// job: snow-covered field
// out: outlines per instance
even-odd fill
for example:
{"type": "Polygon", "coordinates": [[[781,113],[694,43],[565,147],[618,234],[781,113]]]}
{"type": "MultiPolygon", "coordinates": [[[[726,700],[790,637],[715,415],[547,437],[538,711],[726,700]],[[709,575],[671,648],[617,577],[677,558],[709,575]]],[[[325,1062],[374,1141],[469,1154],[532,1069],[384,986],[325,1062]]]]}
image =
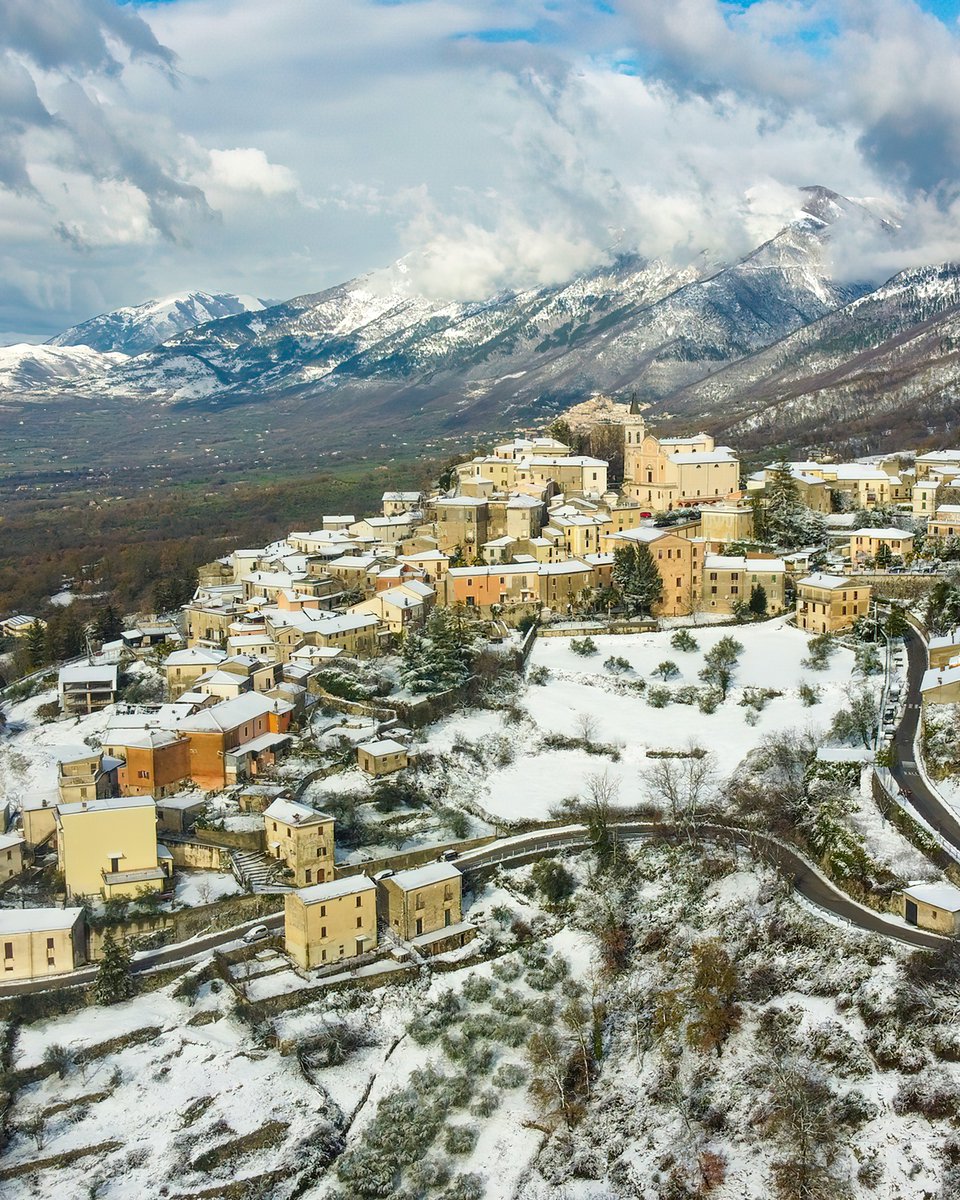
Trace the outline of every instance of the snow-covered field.
{"type": "Polygon", "coordinates": [[[753,626],[693,629],[699,648],[687,653],[670,647],[671,632],[594,637],[598,653],[585,658],[574,653],[567,638],[539,638],[528,669],[546,668],[550,674],[545,685],[527,684],[517,703],[529,719],[520,722],[496,712],[473,712],[448,718],[430,731],[426,749],[449,751],[458,739],[477,742],[500,736],[511,745],[515,759],[504,766],[487,766],[481,778],[473,778],[466,783],[477,803],[491,815],[509,820],[548,818],[559,800],[582,793],[589,777],[603,771],[618,785],[618,804],[631,807],[644,801],[644,777],[649,768],[648,751],[702,747],[714,754],[717,770],[728,778],[747,754],[770,733],[791,728],[827,728],[853,683],[854,653],[842,647],[832,655],[826,670],[814,671],[800,665],[809,647],[809,637],[780,620],[753,626]],[[653,670],[666,659],[675,663],[680,673],[664,685],[672,691],[684,685],[703,686],[698,674],[708,651],[725,635],[733,635],[744,647],[727,700],[712,714],[702,713],[696,705],[672,703],[657,709],[648,702],[649,689],[663,684],[653,670]],[[620,761],[575,748],[551,749],[541,746],[543,736],[556,733],[579,738],[586,720],[592,724],[591,740],[616,746],[620,761]],[[781,694],[769,700],[752,725],[751,708],[740,703],[745,689],[768,688],[781,694]],[[628,660],[631,669],[616,677],[604,668],[604,661],[613,655],[628,660]],[[802,682],[819,689],[819,703],[806,707],[797,690],[802,682]],[[629,686],[640,679],[647,689],[639,694],[629,686]]]}

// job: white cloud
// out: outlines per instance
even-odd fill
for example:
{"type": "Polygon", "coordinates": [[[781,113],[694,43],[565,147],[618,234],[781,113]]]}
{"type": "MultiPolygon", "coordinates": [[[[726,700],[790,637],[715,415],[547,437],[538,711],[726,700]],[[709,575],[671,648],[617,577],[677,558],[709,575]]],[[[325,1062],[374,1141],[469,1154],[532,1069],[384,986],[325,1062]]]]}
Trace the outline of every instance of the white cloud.
{"type": "Polygon", "coordinates": [[[406,255],[410,281],[436,295],[477,297],[499,288],[557,282],[622,248],[680,261],[701,253],[735,255],[750,249],[796,212],[796,186],[820,182],[848,195],[872,195],[903,214],[899,244],[865,229],[835,247],[838,269],[854,273],[954,254],[960,219],[955,197],[960,173],[960,93],[946,84],[960,68],[957,37],[907,0],[762,0],[744,9],[707,0],[613,0],[613,14],[591,5],[535,0],[429,0],[388,4],[357,0],[307,7],[299,0],[189,0],[120,11],[108,0],[51,0],[50,20],[32,0],[12,0],[6,8],[14,66],[0,87],[0,234],[15,270],[0,291],[0,326],[49,333],[100,308],[199,285],[280,297],[318,289],[406,255]],[[484,40],[486,30],[533,30],[522,40],[484,40]]]}

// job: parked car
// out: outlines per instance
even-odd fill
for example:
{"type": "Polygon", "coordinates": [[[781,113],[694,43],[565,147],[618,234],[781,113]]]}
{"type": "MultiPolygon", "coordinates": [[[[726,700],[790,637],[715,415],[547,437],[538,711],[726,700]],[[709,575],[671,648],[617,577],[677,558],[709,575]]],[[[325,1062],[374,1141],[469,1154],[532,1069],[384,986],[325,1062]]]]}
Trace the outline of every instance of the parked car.
{"type": "Polygon", "coordinates": [[[459,858],[459,852],[455,849],[446,849],[438,855],[437,860],[439,862],[450,862],[459,858]]]}
{"type": "Polygon", "coordinates": [[[253,927],[244,934],[242,939],[245,943],[250,944],[264,939],[269,936],[269,931],[266,926],[261,924],[253,927]]]}

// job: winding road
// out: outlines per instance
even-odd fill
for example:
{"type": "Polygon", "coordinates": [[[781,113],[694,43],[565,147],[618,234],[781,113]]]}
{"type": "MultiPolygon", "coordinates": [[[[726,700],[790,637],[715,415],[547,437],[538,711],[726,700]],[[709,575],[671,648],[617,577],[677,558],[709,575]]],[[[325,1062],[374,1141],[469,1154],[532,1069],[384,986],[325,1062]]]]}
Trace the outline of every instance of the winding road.
{"type": "Polygon", "coordinates": [[[905,637],[907,656],[907,688],[905,713],[892,739],[893,758],[891,773],[911,806],[960,854],[960,820],[954,810],[948,806],[929,787],[918,768],[915,755],[915,743],[921,715],[922,699],[920,689],[928,661],[926,643],[912,626],[905,637]]]}

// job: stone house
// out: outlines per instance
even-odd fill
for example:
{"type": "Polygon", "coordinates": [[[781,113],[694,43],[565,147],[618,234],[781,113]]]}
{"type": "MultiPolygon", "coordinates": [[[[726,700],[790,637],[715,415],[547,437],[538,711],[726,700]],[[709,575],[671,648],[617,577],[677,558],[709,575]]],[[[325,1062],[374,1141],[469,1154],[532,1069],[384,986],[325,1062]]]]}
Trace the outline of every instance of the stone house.
{"type": "Polygon", "coordinates": [[[354,958],[376,947],[378,943],[377,908],[377,886],[371,879],[358,874],[289,892],[285,897],[284,934],[286,951],[302,969],[308,970],[345,959],[354,958]]]}
{"type": "Polygon", "coordinates": [[[328,882],[334,878],[334,818],[296,801],[278,797],[263,812],[267,854],[282,861],[292,873],[295,885],[299,888],[328,882]]]}
{"type": "Polygon", "coordinates": [[[459,924],[462,919],[461,900],[462,874],[452,863],[436,862],[378,879],[380,917],[384,924],[402,940],[408,940],[459,924]]]}

